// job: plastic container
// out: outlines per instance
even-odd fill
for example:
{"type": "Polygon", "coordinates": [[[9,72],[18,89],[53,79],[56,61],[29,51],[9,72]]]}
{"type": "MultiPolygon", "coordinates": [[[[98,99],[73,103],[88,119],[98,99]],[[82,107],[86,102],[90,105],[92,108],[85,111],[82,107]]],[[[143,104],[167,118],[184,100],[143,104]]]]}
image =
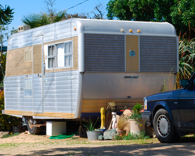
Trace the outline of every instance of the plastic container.
{"type": "Polygon", "coordinates": [[[103,134],[103,132],[101,131],[87,131],[87,134],[88,140],[98,140],[98,136],[103,134]]]}
{"type": "Polygon", "coordinates": [[[142,131],[145,131],[145,121],[144,120],[140,120],[136,121],[137,120],[130,119],[130,131],[131,133],[139,135],[142,131]]]}

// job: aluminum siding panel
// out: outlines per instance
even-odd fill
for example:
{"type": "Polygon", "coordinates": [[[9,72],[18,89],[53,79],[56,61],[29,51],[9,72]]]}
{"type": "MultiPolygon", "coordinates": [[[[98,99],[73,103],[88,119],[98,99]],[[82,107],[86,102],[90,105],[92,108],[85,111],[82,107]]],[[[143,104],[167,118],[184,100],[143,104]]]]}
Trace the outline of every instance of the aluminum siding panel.
{"type": "MultiPolygon", "coordinates": [[[[32,97],[24,97],[24,87],[25,81],[24,81],[26,76],[13,76],[9,77],[6,77],[4,80],[4,92],[6,97],[5,102],[6,110],[10,110],[25,111],[32,111],[33,109],[33,101],[32,97]]],[[[32,78],[32,75],[28,75],[29,78],[32,78]]]]}
{"type": "Polygon", "coordinates": [[[74,31],[74,27],[78,26],[77,25],[75,21],[68,20],[66,21],[60,22],[44,26],[33,29],[27,30],[23,32],[18,33],[11,36],[8,42],[9,42],[8,50],[10,50],[25,47],[40,44],[42,43],[42,36],[41,36],[43,33],[44,37],[43,42],[45,43],[55,41],[62,39],[73,37],[78,35],[77,31],[74,31]]]}
{"type": "Polygon", "coordinates": [[[33,77],[33,87],[32,85],[33,89],[33,112],[36,113],[42,113],[42,93],[41,95],[42,87],[42,80],[41,76],[38,76],[38,74],[34,74],[33,77]]]}
{"type": "Polygon", "coordinates": [[[84,47],[85,67],[85,71],[99,71],[114,72],[112,71],[119,72],[124,72],[125,70],[125,65],[124,48],[124,36],[122,35],[110,35],[92,34],[85,34],[84,37],[84,47]]]}
{"type": "Polygon", "coordinates": [[[46,74],[44,78],[44,112],[52,112],[71,113],[75,113],[76,109],[78,92],[78,71],[62,71],[64,72],[60,72],[46,73],[46,74]]]}
{"type": "Polygon", "coordinates": [[[140,72],[171,72],[176,73],[177,71],[177,45],[176,38],[174,37],[165,37],[145,36],[140,36],[140,72]]]}
{"type": "MultiPolygon", "coordinates": [[[[62,71],[64,72],[60,72],[46,73],[46,74],[44,78],[44,112],[68,113],[75,113],[76,109],[78,93],[78,71],[62,71]]],[[[18,76],[6,77],[4,80],[5,101],[5,110],[27,111],[31,111],[35,113],[42,113],[42,96],[41,92],[42,80],[41,76],[37,74],[32,75],[28,75],[29,78],[33,78],[32,83],[33,92],[33,96],[31,97],[25,97],[24,94],[24,88],[26,74],[25,76],[18,76]]]]}

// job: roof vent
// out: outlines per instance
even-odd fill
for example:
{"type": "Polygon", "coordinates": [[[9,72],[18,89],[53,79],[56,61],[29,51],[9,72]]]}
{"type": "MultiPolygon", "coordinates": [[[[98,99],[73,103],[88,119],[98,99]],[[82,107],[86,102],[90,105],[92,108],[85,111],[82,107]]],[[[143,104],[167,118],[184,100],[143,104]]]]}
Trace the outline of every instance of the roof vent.
{"type": "Polygon", "coordinates": [[[23,31],[31,29],[30,28],[30,26],[29,25],[25,25],[23,26],[19,26],[18,28],[18,32],[22,32],[23,31]]]}

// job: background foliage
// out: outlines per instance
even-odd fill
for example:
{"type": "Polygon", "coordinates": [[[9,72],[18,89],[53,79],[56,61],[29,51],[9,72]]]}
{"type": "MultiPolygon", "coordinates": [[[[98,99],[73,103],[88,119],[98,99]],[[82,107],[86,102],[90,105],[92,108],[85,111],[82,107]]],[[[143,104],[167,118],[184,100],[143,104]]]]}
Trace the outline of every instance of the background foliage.
{"type": "Polygon", "coordinates": [[[188,34],[187,36],[192,35],[192,37],[195,37],[194,29],[195,27],[195,1],[193,0],[156,0],[158,1],[150,0],[110,0],[107,5],[107,9],[108,13],[107,12],[108,19],[112,19],[116,18],[122,20],[144,21],[145,21],[168,22],[174,25],[176,29],[178,36],[181,31],[181,35],[189,33],[188,34]]]}
{"type": "Polygon", "coordinates": [[[13,16],[14,12],[12,11],[15,9],[11,9],[10,6],[7,6],[3,7],[0,3],[0,25],[4,25],[11,24],[9,23],[13,20],[13,16]]]}

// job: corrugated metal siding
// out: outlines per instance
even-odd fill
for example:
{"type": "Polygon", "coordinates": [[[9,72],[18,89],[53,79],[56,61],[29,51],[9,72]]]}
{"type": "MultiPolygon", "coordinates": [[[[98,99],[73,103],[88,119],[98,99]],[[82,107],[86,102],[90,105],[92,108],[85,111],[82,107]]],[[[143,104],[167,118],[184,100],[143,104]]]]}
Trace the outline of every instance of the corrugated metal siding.
{"type": "Polygon", "coordinates": [[[85,71],[105,71],[110,72],[108,71],[124,72],[125,70],[125,57],[124,50],[125,52],[124,41],[124,36],[122,35],[109,35],[89,34],[85,34],[84,37],[84,47],[85,67],[85,71]]]}
{"type": "Polygon", "coordinates": [[[40,44],[42,44],[42,38],[41,34],[43,34],[44,35],[43,40],[44,40],[43,42],[45,43],[62,39],[69,38],[74,36],[78,36],[78,32],[76,31],[74,31],[74,27],[78,26],[77,25],[74,20],[65,20],[67,21],[59,22],[41,27],[40,27],[15,34],[14,35],[10,37],[9,42],[8,50],[10,50],[25,47],[40,44]]]}
{"type": "Polygon", "coordinates": [[[33,87],[33,112],[36,113],[42,113],[42,80],[41,76],[38,76],[38,74],[34,74],[33,77],[33,81],[32,85],[33,83],[32,89],[33,87]]]}
{"type": "Polygon", "coordinates": [[[50,73],[46,73],[44,80],[44,111],[47,112],[52,112],[71,113],[75,113],[76,109],[77,100],[78,90],[78,71],[66,71],[62,72],[58,72],[50,73]]]}
{"type": "MultiPolygon", "coordinates": [[[[33,109],[33,101],[32,97],[25,97],[24,94],[24,90],[25,80],[26,76],[12,76],[10,77],[6,77],[4,81],[4,85],[5,103],[5,109],[8,110],[25,111],[32,111],[33,109]]],[[[32,78],[32,75],[28,75],[28,78],[32,78]]]]}
{"type": "Polygon", "coordinates": [[[172,70],[173,74],[177,72],[177,45],[176,38],[174,37],[164,37],[144,36],[140,36],[140,72],[169,72],[172,70]]]}
{"type": "MultiPolygon", "coordinates": [[[[46,73],[45,77],[44,78],[44,112],[75,113],[76,109],[78,90],[78,71],[63,71],[65,72],[46,73]]],[[[6,77],[4,81],[5,101],[5,110],[28,111],[32,111],[35,113],[42,113],[42,78],[37,76],[39,75],[37,74],[32,75],[28,75],[28,78],[34,78],[32,79],[33,96],[31,97],[25,97],[24,94],[24,88],[25,80],[26,76],[18,76],[6,77]]]]}

